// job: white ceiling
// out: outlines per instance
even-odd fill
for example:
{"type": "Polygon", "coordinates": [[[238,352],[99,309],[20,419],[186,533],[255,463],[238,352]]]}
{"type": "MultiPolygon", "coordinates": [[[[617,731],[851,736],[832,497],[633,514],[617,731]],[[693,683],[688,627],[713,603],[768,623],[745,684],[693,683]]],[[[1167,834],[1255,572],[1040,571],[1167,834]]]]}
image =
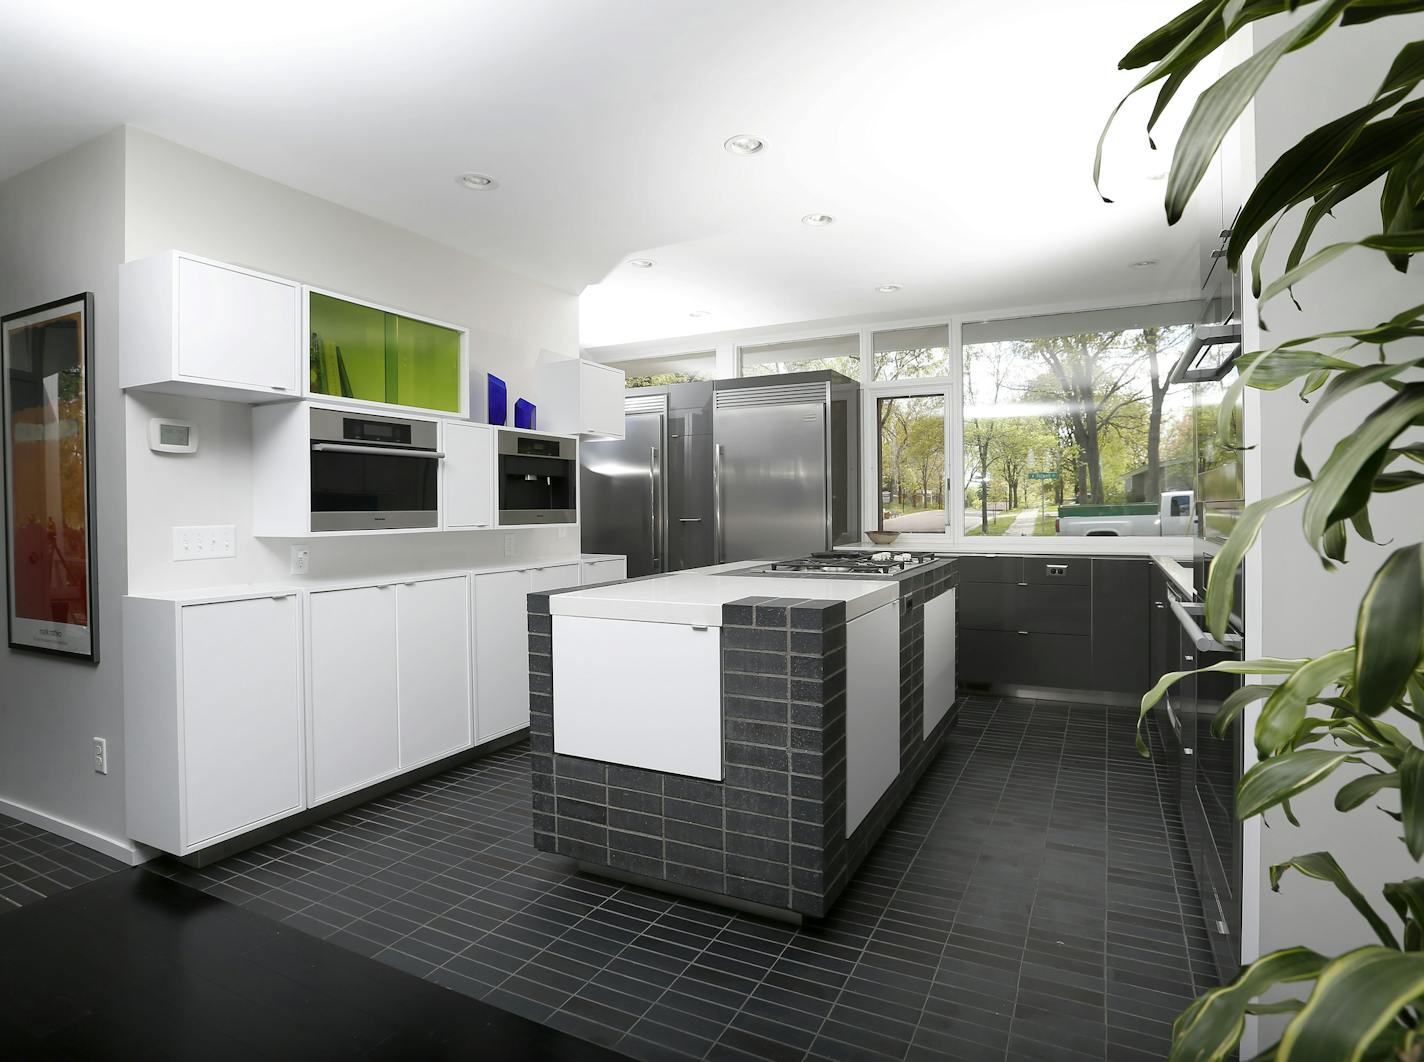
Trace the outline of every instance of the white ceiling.
{"type": "Polygon", "coordinates": [[[412,0],[247,0],[242,5],[156,0],[71,5],[0,1],[0,180],[123,122],[466,250],[583,296],[585,346],[830,317],[907,310],[1137,301],[1181,290],[1189,275],[1192,235],[1161,223],[1162,158],[1149,155],[1140,136],[1143,108],[1127,113],[1112,149],[1106,185],[1118,202],[1103,206],[1089,182],[1093,145],[1107,111],[1133,80],[1114,65],[1133,40],[1180,9],[1183,0],[876,0],[412,0]],[[756,133],[769,145],[758,157],[732,157],[720,145],[734,133],[756,133]],[[472,193],[453,179],[468,169],[495,175],[499,189],[472,193]],[[806,212],[830,212],[838,222],[820,230],[799,223],[806,212]],[[655,259],[648,271],[625,266],[629,256],[655,259]],[[872,290],[885,282],[904,286],[892,296],[872,290]],[[1161,259],[1156,268],[1128,268],[1140,259],[1161,259]]]}

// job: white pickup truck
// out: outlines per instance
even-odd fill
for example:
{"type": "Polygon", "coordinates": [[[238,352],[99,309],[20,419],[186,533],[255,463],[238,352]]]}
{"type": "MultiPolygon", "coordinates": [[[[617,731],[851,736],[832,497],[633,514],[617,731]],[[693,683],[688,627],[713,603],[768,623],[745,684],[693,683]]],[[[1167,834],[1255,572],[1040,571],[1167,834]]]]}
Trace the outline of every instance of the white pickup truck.
{"type": "Polygon", "coordinates": [[[1128,536],[1190,536],[1194,493],[1186,490],[1162,492],[1158,507],[1148,503],[1109,505],[1064,505],[1059,507],[1056,526],[1058,534],[1107,537],[1128,536]]]}

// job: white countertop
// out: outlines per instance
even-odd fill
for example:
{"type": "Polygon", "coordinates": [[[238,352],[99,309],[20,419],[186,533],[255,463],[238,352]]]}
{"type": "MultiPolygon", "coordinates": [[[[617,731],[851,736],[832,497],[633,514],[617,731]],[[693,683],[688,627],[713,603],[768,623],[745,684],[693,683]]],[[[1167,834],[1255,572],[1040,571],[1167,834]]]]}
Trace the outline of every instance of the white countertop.
{"type": "Polygon", "coordinates": [[[832,600],[845,601],[849,620],[897,600],[900,592],[895,582],[850,578],[786,576],[739,576],[726,573],[765,562],[754,561],[729,564],[557,594],[550,597],[550,610],[552,615],[644,621],[721,627],[723,605],[750,597],[832,600]]]}

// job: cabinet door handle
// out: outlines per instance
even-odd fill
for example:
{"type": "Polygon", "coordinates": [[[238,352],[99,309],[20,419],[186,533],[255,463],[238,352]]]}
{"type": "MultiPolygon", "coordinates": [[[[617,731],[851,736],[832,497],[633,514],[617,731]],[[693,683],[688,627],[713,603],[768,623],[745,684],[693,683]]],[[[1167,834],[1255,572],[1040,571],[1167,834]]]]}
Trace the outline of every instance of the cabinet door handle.
{"type": "Polygon", "coordinates": [[[1020,635],[1025,636],[1029,634],[1029,632],[1025,630],[1020,630],[1016,632],[1020,635]]]}
{"type": "Polygon", "coordinates": [[[294,593],[284,593],[282,594],[270,595],[269,600],[278,601],[285,600],[294,596],[294,593]]]}

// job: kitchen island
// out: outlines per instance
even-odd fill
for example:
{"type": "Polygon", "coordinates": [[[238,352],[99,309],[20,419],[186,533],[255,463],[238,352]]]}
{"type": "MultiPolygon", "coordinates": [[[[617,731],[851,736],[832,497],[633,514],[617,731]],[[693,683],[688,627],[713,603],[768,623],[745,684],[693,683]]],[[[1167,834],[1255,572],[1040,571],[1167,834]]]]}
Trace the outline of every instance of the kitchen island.
{"type": "Polygon", "coordinates": [[[954,561],[927,557],[891,574],[759,572],[760,564],[730,565],[529,597],[533,826],[536,847],[575,859],[583,869],[794,920],[825,915],[926,768],[955,722],[954,561]]]}

